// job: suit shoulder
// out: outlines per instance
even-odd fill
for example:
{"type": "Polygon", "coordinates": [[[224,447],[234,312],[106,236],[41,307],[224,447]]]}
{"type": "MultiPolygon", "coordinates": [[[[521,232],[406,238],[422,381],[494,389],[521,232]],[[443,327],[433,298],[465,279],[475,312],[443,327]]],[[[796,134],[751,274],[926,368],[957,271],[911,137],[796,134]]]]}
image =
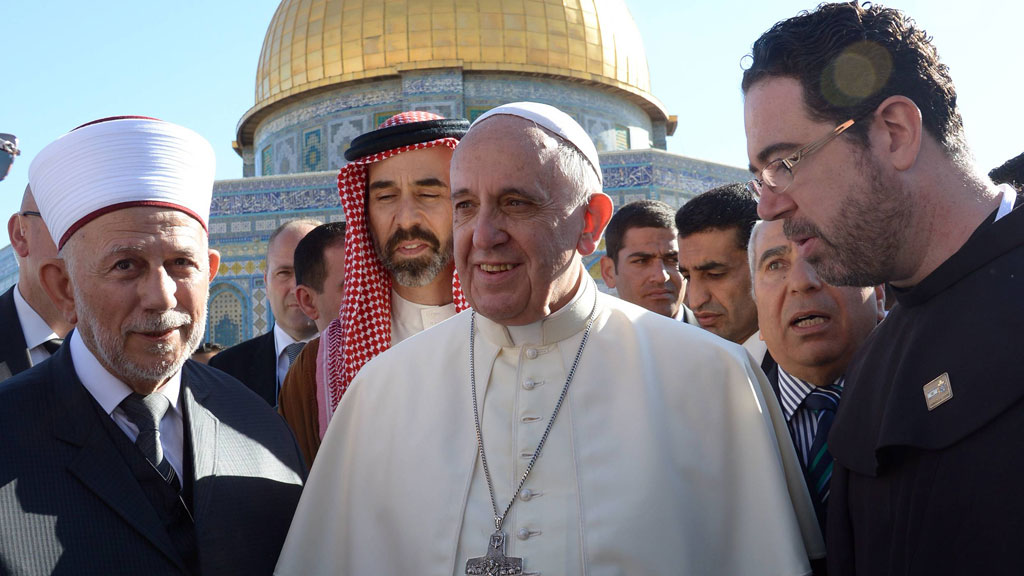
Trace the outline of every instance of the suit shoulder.
{"type": "Polygon", "coordinates": [[[183,374],[187,376],[191,382],[200,382],[211,390],[230,395],[234,401],[246,402],[255,401],[266,408],[266,402],[236,377],[221,370],[192,360],[187,360],[183,368],[183,374]]]}
{"type": "Polygon", "coordinates": [[[220,369],[234,365],[251,363],[253,354],[266,343],[267,339],[273,342],[273,332],[271,331],[232,346],[220,352],[211,358],[208,365],[220,369]]]}
{"type": "Polygon", "coordinates": [[[38,412],[46,409],[50,399],[49,371],[45,362],[3,381],[0,385],[0,429],[10,426],[20,426],[19,422],[32,421],[33,425],[37,424],[38,412]]]}

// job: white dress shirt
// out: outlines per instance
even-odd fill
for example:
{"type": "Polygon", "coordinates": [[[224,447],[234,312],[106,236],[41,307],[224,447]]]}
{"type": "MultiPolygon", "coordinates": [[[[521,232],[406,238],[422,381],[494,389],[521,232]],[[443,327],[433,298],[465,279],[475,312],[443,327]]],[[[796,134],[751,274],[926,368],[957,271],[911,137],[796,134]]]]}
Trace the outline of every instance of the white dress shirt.
{"type": "MultiPolygon", "coordinates": [[[[78,330],[74,330],[70,338],[70,349],[75,372],[87,390],[134,444],[139,430],[118,405],[134,391],[130,387],[106,370],[85,344],[78,330]]],[[[170,401],[170,407],[159,424],[160,439],[164,455],[174,469],[179,478],[183,478],[183,432],[184,426],[182,409],[179,401],[181,381],[180,370],[155,392],[162,394],[170,401]]]]}
{"type": "Polygon", "coordinates": [[[42,346],[45,342],[58,337],[45,321],[31,306],[24,298],[21,293],[21,286],[17,285],[13,293],[15,308],[31,358],[32,365],[35,365],[50,357],[50,353],[42,346]]]}
{"type": "Polygon", "coordinates": [[[455,315],[455,308],[454,303],[439,306],[419,304],[403,298],[392,289],[391,296],[391,342],[392,346],[455,315]]]}
{"type": "Polygon", "coordinates": [[[759,368],[767,352],[767,345],[761,338],[759,329],[741,344],[753,358],[756,362],[759,368]]]}
{"type": "MultiPolygon", "coordinates": [[[[277,382],[279,387],[283,384],[289,368],[289,361],[285,350],[287,346],[293,343],[299,342],[286,333],[279,325],[275,324],[274,329],[275,348],[277,361],[276,366],[277,382]]],[[[302,342],[307,343],[319,334],[315,334],[311,337],[300,341],[302,342]]]]}

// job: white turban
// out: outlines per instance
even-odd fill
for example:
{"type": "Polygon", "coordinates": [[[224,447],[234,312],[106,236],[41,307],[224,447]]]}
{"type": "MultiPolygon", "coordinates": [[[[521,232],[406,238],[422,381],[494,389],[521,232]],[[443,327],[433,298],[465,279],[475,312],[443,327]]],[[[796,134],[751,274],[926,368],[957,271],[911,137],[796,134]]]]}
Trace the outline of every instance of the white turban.
{"type": "Polygon", "coordinates": [[[182,211],[199,221],[207,229],[215,170],[215,155],[209,143],[195,132],[171,123],[145,117],[117,117],[100,120],[78,127],[45,147],[34,159],[29,168],[29,182],[43,218],[57,247],[61,249],[71,235],[91,220],[109,212],[135,206],[158,206],[182,211]]]}
{"type": "Polygon", "coordinates": [[[550,105],[533,102],[516,102],[496,107],[479,116],[470,127],[470,131],[487,118],[498,115],[509,115],[527,119],[548,130],[572,145],[584,155],[596,173],[599,181],[603,183],[603,179],[597,151],[593,141],[583,128],[569,115],[550,105]]]}

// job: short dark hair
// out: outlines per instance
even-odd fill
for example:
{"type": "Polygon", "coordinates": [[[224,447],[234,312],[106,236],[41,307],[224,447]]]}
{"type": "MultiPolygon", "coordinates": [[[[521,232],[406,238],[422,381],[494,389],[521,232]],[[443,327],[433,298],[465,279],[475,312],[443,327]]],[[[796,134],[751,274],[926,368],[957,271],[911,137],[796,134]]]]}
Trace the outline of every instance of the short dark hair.
{"type": "Polygon", "coordinates": [[[605,232],[606,253],[613,261],[617,268],[618,255],[622,247],[626,232],[633,228],[657,228],[668,229],[675,233],[675,227],[673,219],[673,209],[666,203],[656,200],[641,200],[628,203],[619,208],[610,220],[605,232]]]}
{"type": "Polygon", "coordinates": [[[858,121],[846,133],[853,134],[862,146],[867,146],[867,121],[883,100],[894,95],[902,95],[913,101],[921,111],[924,128],[942,145],[951,159],[962,162],[967,156],[962,119],[957,108],[957,95],[947,66],[941,62],[929,35],[902,11],[868,3],[865,7],[854,1],[848,3],[822,4],[813,12],[803,11],[794,17],[776,24],[756,41],[752,49],[752,64],[743,73],[742,88],[745,95],[753,84],[767,77],[789,77],[800,81],[806,105],[814,119],[838,124],[852,118],[858,121]]]}
{"type": "Polygon", "coordinates": [[[296,285],[304,285],[311,288],[319,294],[323,292],[327,272],[324,257],[326,249],[344,245],[345,237],[345,222],[333,222],[318,226],[312,230],[297,244],[294,255],[294,269],[296,285]]]}
{"type": "Polygon", "coordinates": [[[733,183],[709,190],[695,197],[682,206],[675,215],[675,222],[679,237],[683,239],[691,235],[709,230],[726,230],[735,228],[737,232],[737,248],[746,251],[752,229],[758,218],[756,200],[743,183],[733,183]]]}
{"type": "Polygon", "coordinates": [[[1024,190],[1024,152],[989,172],[989,176],[995,184],[1009,184],[1020,190],[1024,190]]]}

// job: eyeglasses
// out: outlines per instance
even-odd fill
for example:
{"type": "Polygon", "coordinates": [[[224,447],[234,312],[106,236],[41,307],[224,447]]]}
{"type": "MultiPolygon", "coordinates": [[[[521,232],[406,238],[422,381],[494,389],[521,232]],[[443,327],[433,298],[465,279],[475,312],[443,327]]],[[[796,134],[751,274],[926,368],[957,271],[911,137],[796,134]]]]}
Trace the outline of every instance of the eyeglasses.
{"type": "Polygon", "coordinates": [[[41,213],[36,211],[31,211],[25,210],[27,211],[22,211],[18,213],[22,216],[36,216],[41,218],[41,213]]]}
{"type": "Polygon", "coordinates": [[[801,148],[789,157],[776,159],[766,165],[761,171],[758,176],[747,183],[747,188],[758,201],[761,197],[765,187],[772,192],[781,194],[791,186],[794,180],[793,170],[800,161],[819,150],[854,124],[855,120],[851,119],[837,126],[833,131],[824,137],[801,148]]]}

